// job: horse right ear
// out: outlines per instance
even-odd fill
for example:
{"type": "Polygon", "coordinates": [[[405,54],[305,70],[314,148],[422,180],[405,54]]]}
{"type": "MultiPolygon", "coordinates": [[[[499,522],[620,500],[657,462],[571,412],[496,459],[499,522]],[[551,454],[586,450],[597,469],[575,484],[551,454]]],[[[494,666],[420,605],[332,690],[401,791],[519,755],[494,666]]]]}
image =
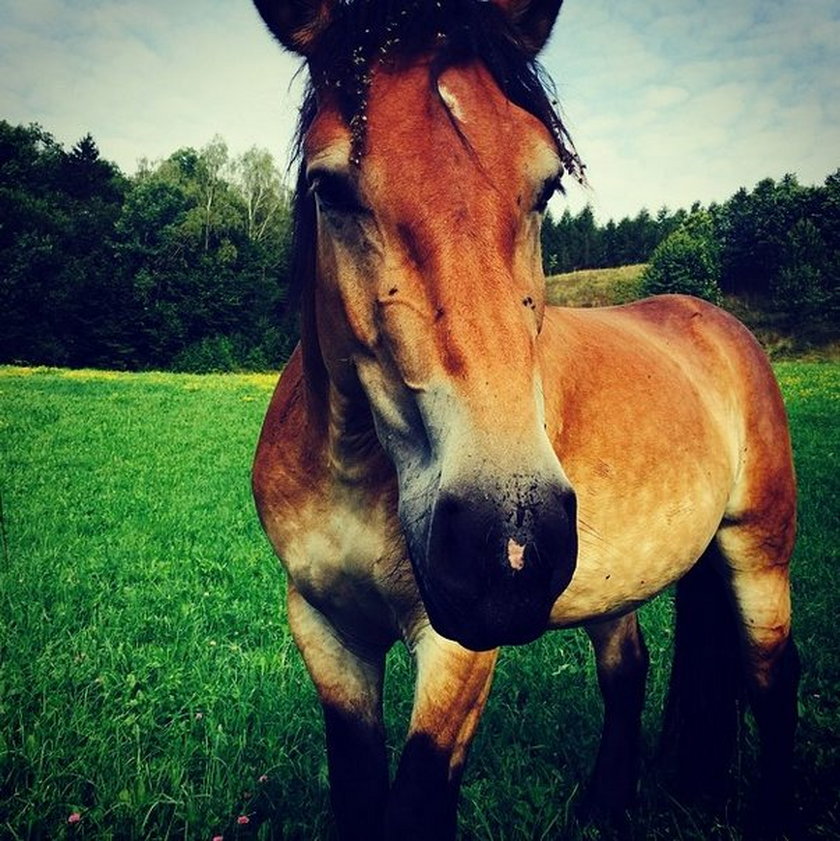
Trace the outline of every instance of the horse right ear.
{"type": "Polygon", "coordinates": [[[562,5],[563,0],[493,0],[505,13],[517,34],[521,44],[531,57],[535,57],[543,48],[548,39],[562,5]]]}
{"type": "Polygon", "coordinates": [[[256,7],[269,29],[285,48],[308,58],[316,47],[319,38],[332,21],[335,0],[253,0],[256,7]]]}

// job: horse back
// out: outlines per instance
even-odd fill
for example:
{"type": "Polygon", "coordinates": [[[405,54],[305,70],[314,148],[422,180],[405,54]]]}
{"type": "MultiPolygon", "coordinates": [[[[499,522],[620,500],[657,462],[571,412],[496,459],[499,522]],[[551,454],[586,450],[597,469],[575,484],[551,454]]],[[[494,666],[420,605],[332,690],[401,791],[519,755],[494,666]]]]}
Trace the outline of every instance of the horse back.
{"type": "MultiPolygon", "coordinates": [[[[620,307],[588,309],[549,309],[543,334],[543,381],[548,429],[552,430],[554,447],[578,493],[580,546],[576,577],[556,605],[551,618],[555,625],[579,624],[600,613],[625,613],[686,573],[724,525],[749,523],[757,542],[777,541],[777,562],[790,556],[795,526],[795,488],[790,442],[783,402],[769,363],[755,339],[736,319],[710,304],[687,296],[661,296],[620,307]]],[[[764,553],[761,563],[774,562],[764,553]]]]}

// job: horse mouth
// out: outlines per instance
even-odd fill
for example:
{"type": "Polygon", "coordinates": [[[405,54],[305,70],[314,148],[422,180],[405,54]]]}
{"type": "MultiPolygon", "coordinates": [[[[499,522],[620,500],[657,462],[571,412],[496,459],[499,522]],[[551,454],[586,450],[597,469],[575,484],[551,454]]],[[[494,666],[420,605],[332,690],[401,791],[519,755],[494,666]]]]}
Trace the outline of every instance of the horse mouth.
{"type": "Polygon", "coordinates": [[[429,498],[416,493],[401,496],[400,518],[417,587],[433,630],[471,650],[485,651],[504,645],[522,645],[537,639],[548,628],[552,606],[569,584],[576,568],[578,543],[576,495],[564,477],[536,480],[531,472],[519,486],[513,481],[503,483],[498,479],[440,485],[429,498]]]}

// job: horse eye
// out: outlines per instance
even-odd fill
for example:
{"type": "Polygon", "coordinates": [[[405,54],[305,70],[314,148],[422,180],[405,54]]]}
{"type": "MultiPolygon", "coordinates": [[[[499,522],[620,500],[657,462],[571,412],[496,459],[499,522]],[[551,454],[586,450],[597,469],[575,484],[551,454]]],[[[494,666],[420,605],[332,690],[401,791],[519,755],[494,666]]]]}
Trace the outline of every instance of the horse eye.
{"type": "Polygon", "coordinates": [[[551,178],[545,181],[534,205],[534,211],[541,214],[545,212],[549,201],[556,191],[562,191],[562,188],[559,175],[551,178]]]}
{"type": "Polygon", "coordinates": [[[308,176],[310,193],[314,195],[318,203],[324,210],[342,213],[352,213],[364,210],[354,185],[349,179],[342,175],[334,172],[320,170],[312,173],[308,176]]]}

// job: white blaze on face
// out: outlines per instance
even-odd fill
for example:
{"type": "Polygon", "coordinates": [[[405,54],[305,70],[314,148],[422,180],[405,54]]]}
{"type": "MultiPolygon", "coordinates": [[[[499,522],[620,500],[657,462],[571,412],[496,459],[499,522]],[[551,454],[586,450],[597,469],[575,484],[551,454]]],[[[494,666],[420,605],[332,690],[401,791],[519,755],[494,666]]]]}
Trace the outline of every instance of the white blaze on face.
{"type": "Polygon", "coordinates": [[[442,81],[438,83],[438,90],[442,99],[453,116],[460,122],[466,122],[464,113],[460,103],[453,91],[442,81]]]}
{"type": "Polygon", "coordinates": [[[509,539],[507,545],[508,561],[512,569],[519,571],[524,568],[524,560],[525,546],[521,545],[513,539],[509,539]]]}

